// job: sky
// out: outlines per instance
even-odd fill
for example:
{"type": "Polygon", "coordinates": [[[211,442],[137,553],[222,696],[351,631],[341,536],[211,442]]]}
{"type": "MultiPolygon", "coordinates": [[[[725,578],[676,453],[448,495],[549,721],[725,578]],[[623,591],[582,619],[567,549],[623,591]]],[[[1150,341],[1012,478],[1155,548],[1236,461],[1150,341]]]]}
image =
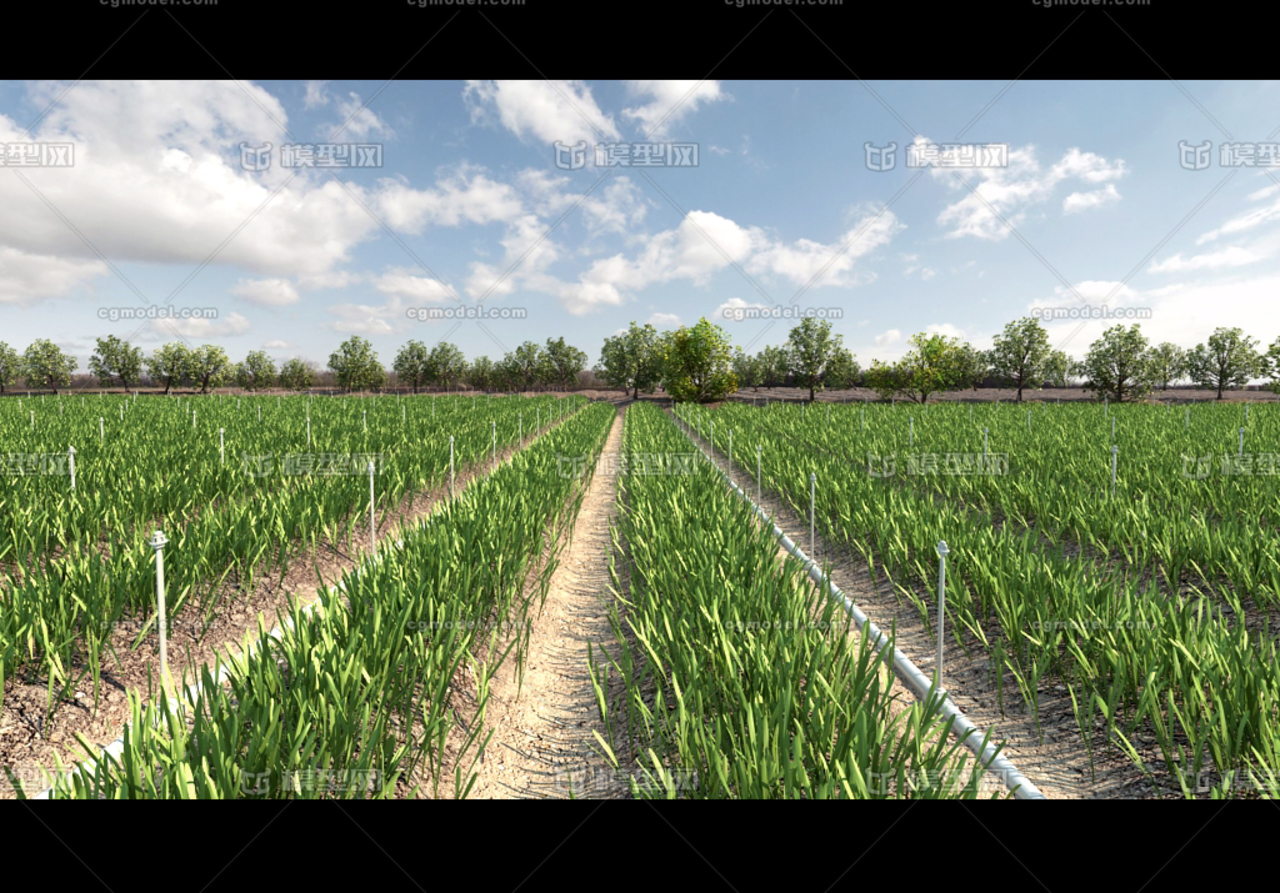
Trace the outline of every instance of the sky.
{"type": "Polygon", "coordinates": [[[1257,82],[704,81],[332,82],[0,82],[0,339],[21,351],[36,338],[49,338],[86,365],[97,338],[115,334],[151,352],[165,342],[217,343],[237,362],[253,350],[325,363],[351,334],[368,338],[387,367],[405,341],[454,342],[467,356],[497,359],[524,341],[563,337],[597,363],[603,341],[634,321],[668,329],[709,319],[750,352],[784,342],[800,311],[827,318],[861,365],[900,358],[912,333],[947,333],[985,349],[1008,322],[1048,308],[1132,313],[1140,318],[1045,321],[1053,344],[1078,359],[1108,326],[1138,322],[1151,341],[1193,347],[1219,326],[1239,326],[1265,346],[1280,337],[1280,174],[1259,146],[1252,167],[1221,146],[1278,139],[1280,84],[1257,82]],[[334,167],[300,166],[300,146],[336,153],[334,167]],[[782,318],[735,318],[757,307],[782,318]],[[472,318],[429,318],[432,311],[473,314],[472,318]]]}

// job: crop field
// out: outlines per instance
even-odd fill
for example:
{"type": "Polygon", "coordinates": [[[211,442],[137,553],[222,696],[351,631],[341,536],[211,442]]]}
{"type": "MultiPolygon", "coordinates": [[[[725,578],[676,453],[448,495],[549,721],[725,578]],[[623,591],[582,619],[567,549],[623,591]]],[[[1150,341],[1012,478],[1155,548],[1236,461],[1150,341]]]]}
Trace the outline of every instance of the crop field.
{"type": "MultiPolygon", "coordinates": [[[[0,434],[10,446],[0,504],[0,667],[6,692],[41,686],[44,722],[64,721],[73,739],[37,765],[9,756],[5,768],[15,795],[63,798],[462,798],[493,789],[506,705],[494,699],[506,679],[520,692],[547,600],[563,597],[565,569],[589,562],[608,571],[599,627],[577,672],[591,756],[622,796],[645,798],[1000,798],[1031,796],[987,761],[1021,757],[1002,737],[1021,716],[1040,745],[1067,721],[1091,784],[1123,763],[1143,787],[1131,796],[1275,797],[1280,761],[1276,612],[1280,607],[1280,489],[1276,484],[1280,416],[1273,405],[1116,405],[674,404],[591,402],[581,397],[59,397],[0,400],[0,434]],[[213,658],[167,679],[160,672],[157,532],[162,530],[167,629],[184,620],[215,630],[236,596],[312,557],[316,541],[346,541],[354,557],[313,598],[244,623],[247,635],[211,642],[213,658]],[[936,636],[940,542],[948,543],[942,687],[915,698],[895,678],[900,620],[936,636]],[[858,626],[830,576],[841,561],[859,563],[891,590],[898,618],[876,614],[883,641],[858,626]],[[147,656],[147,682],[129,687],[120,735],[106,750],[72,721],[98,709],[128,654],[147,656]],[[980,682],[994,695],[986,728],[961,732],[942,697],[963,697],[980,682]],[[798,521],[791,555],[754,505],[775,500],[798,521]],[[614,507],[602,532],[608,551],[582,552],[585,504],[614,507]],[[394,529],[382,520],[395,507],[428,491],[441,496],[430,512],[394,529]]],[[[30,719],[11,696],[0,702],[0,730],[30,719]]],[[[933,672],[934,652],[916,646],[906,658],[933,672]]]]}
{"type": "Polygon", "coordinates": [[[169,621],[188,613],[212,620],[228,591],[252,591],[256,574],[285,571],[317,537],[367,536],[371,484],[367,466],[373,462],[372,490],[375,515],[410,495],[449,485],[451,464],[456,474],[545,429],[583,404],[581,399],[465,398],[310,400],[305,398],[152,399],[67,397],[0,401],[0,434],[8,445],[0,514],[0,681],[27,674],[45,680],[49,718],[70,701],[77,688],[86,688],[98,702],[104,664],[122,642],[112,634],[123,628],[138,630],[131,647],[155,639],[154,551],[147,543],[153,529],[166,532],[171,559],[166,579],[169,621]]]}
{"type": "Polygon", "coordinates": [[[680,416],[725,459],[732,448],[735,473],[754,496],[758,449],[760,487],[780,494],[797,513],[809,518],[812,473],[814,522],[824,541],[858,556],[885,578],[928,628],[936,623],[937,543],[949,545],[945,630],[950,648],[983,657],[998,680],[1007,672],[1037,726],[1041,692],[1058,685],[1068,691],[1080,742],[1090,751],[1112,750],[1127,754],[1153,787],[1190,796],[1274,796],[1280,767],[1280,677],[1275,674],[1277,602],[1280,597],[1280,488],[1277,484],[1280,417],[1273,406],[1038,405],[1034,406],[935,404],[924,407],[873,405],[680,407],[680,416]]]}

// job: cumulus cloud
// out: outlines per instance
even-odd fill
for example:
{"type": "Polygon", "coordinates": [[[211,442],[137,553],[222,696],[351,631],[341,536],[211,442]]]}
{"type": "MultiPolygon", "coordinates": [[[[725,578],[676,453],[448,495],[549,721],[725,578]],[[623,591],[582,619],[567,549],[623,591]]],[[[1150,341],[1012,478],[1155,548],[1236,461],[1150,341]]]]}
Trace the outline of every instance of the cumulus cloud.
{"type": "MultiPolygon", "coordinates": [[[[991,240],[1001,240],[1009,235],[1009,226],[1017,227],[1024,221],[1028,208],[1048,200],[1057,186],[1066,180],[1077,179],[1089,184],[1108,184],[1098,191],[1073,193],[1064,203],[1064,211],[1072,213],[1118,200],[1120,196],[1109,182],[1127,174],[1125,162],[1121,160],[1110,161],[1099,155],[1074,148],[1068,150],[1060,160],[1046,169],[1038,161],[1033,147],[1009,150],[1007,167],[971,169],[934,167],[929,170],[935,179],[965,193],[961,199],[947,206],[937,217],[938,224],[951,227],[948,238],[968,236],[991,240]],[[957,173],[972,186],[972,191],[957,177],[957,173]]],[[[915,143],[929,142],[923,137],[917,137],[915,143]]]]}
{"type": "Polygon", "coordinates": [[[603,141],[620,140],[621,135],[613,119],[599,108],[589,87],[579,80],[476,81],[468,81],[463,91],[463,97],[470,111],[473,123],[498,123],[523,141],[530,138],[549,146],[555,142],[574,144],[585,141],[590,145],[603,141]]]}
{"type": "Polygon", "coordinates": [[[728,94],[724,93],[719,82],[706,80],[637,80],[628,82],[628,91],[633,97],[650,100],[646,104],[623,109],[623,117],[635,121],[643,137],[648,140],[662,140],[667,138],[676,125],[693,113],[702,105],[728,98],[728,94]]]}
{"type": "Polygon", "coordinates": [[[252,280],[240,279],[231,289],[232,293],[251,303],[266,306],[283,306],[296,303],[301,299],[297,289],[287,280],[278,278],[252,280]]]}

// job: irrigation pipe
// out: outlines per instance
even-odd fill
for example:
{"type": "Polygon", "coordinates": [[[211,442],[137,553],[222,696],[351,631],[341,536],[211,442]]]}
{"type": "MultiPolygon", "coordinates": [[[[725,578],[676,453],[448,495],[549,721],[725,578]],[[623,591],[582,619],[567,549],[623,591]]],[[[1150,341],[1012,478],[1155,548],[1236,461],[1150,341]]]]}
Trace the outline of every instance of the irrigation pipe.
{"type": "MultiPolygon", "coordinates": [[[[89,757],[76,763],[64,773],[68,777],[78,773],[92,776],[100,762],[106,757],[119,758],[123,752],[125,733],[109,744],[101,748],[97,757],[89,757]]],[[[262,641],[258,636],[248,643],[238,657],[227,652],[227,661],[223,663],[213,681],[216,686],[221,686],[230,676],[231,672],[240,665],[246,666],[262,641]]],[[[181,699],[175,698],[168,702],[171,713],[176,713],[187,707],[194,707],[203,689],[202,680],[183,688],[181,699]]],[[[293,631],[294,619],[291,615],[267,634],[273,640],[280,641],[286,631],[293,631]]],[[[298,613],[304,617],[314,613],[323,613],[323,604],[317,601],[300,608],[298,613]]],[[[357,576],[367,568],[369,564],[381,561],[381,556],[374,554],[369,560],[353,569],[352,574],[357,576]]],[[[50,799],[55,787],[52,785],[29,799],[41,800],[50,799]]],[[[517,449],[489,472],[497,471],[498,465],[511,463],[523,449],[517,449]]],[[[591,402],[587,402],[580,409],[560,418],[561,423],[574,417],[591,402]]],[[[333,588],[346,592],[345,580],[338,580],[333,588]]],[[[394,544],[397,549],[404,549],[404,539],[397,539],[394,544]]],[[[455,500],[462,498],[470,484],[464,486],[462,492],[451,498],[455,500]]],[[[538,434],[535,438],[546,436],[550,429],[538,434]]],[[[422,518],[415,526],[425,523],[428,518],[422,518]]]]}
{"type": "MultiPolygon", "coordinates": [[[[758,517],[770,526],[784,549],[803,563],[810,579],[842,602],[845,609],[852,617],[860,632],[870,637],[877,654],[883,654],[890,641],[869,617],[829,579],[827,575],[729,476],[689,434],[689,425],[680,419],[686,435],[711,463],[725,481],[755,512],[758,517]]],[[[1047,799],[1041,791],[989,742],[984,745],[984,737],[978,728],[966,717],[943,688],[941,709],[942,721],[954,718],[953,730],[960,736],[963,744],[976,755],[987,771],[995,770],[1017,799],[1047,799]]],[[[933,691],[933,683],[901,650],[894,646],[892,664],[895,671],[920,699],[927,700],[933,691]]]]}

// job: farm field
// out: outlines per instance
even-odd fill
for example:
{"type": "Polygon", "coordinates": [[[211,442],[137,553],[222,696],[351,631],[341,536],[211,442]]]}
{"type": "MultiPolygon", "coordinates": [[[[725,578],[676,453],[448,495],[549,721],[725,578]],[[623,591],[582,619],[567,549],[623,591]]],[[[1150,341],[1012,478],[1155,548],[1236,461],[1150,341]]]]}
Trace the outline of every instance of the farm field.
{"type": "Polygon", "coordinates": [[[1012,679],[1011,692],[1000,692],[1002,715],[1009,700],[1021,700],[1038,730],[1046,695],[1062,692],[1090,763],[1117,752],[1126,754],[1145,778],[1147,795],[1274,796],[1277,767],[1276,599],[1280,582],[1276,536],[1280,505],[1275,448],[1278,420],[1271,406],[1224,405],[1169,408],[1134,405],[965,406],[960,404],[803,406],[775,404],[763,410],[735,402],[713,410],[683,407],[680,415],[725,458],[732,443],[737,472],[752,490],[758,447],[763,490],[778,492],[798,515],[809,517],[810,474],[816,475],[814,519],[826,542],[872,567],[927,629],[936,625],[937,543],[948,545],[947,646],[978,657],[996,682],[1012,679]],[[1112,493],[1112,445],[1117,473],[1112,493]]]}
{"type": "MultiPolygon", "coordinates": [[[[1280,501],[1274,445],[1280,424],[1273,405],[1241,404],[1177,407],[1130,405],[671,404],[551,398],[455,397],[59,398],[0,401],[0,429],[20,448],[1,509],[5,547],[0,609],[5,731],[26,719],[17,691],[41,685],[46,722],[64,722],[75,742],[42,761],[5,756],[13,794],[100,798],[603,796],[654,798],[956,798],[1025,796],[974,756],[987,743],[1051,796],[1275,797],[1280,683],[1273,674],[1280,571],[1274,546],[1280,501]],[[858,562],[893,594],[867,611],[921,669],[933,673],[939,541],[949,543],[943,691],[983,722],[961,742],[933,698],[914,698],[842,607],[758,519],[743,495],[801,522],[791,537],[807,550],[811,473],[819,565],[858,562]],[[293,599],[209,648],[170,688],[159,679],[155,555],[148,535],[164,529],[167,629],[197,624],[217,639],[236,596],[307,558],[314,539],[345,540],[354,557],[305,603],[293,599]],[[528,659],[546,662],[559,648],[542,615],[564,595],[560,565],[582,566],[604,614],[569,667],[548,676],[528,659]],[[512,705],[544,696],[583,716],[572,759],[541,783],[508,781],[542,772],[511,735],[535,720],[512,705]],[[124,689],[118,742],[106,757],[65,718],[97,711],[112,687],[124,689]],[[613,550],[576,542],[575,521],[587,491],[618,506],[604,522],[613,550]],[[430,512],[391,530],[378,517],[424,491],[438,492],[430,512]],[[1039,756],[1048,740],[1079,777],[1064,786],[1039,756]],[[75,486],[53,446],[77,442],[75,486]],[[736,496],[702,452],[704,447],[744,490],[736,496]],[[450,487],[450,435],[456,473],[475,470],[466,486],[450,487]],[[373,461],[374,546],[370,547],[369,461],[373,461]],[[600,453],[615,424],[620,446],[600,453]],[[90,756],[81,773],[62,764],[90,756]],[[142,677],[121,674],[142,660],[142,677]]],[[[519,733],[550,741],[558,726],[519,733]]]]}
{"type": "Polygon", "coordinates": [[[7,454],[6,490],[0,508],[7,540],[0,572],[0,677],[5,681],[0,741],[15,756],[34,730],[48,725],[74,745],[79,718],[127,709],[121,694],[131,687],[145,689],[157,667],[154,550],[147,545],[153,530],[164,530],[169,540],[166,591],[171,642],[179,633],[186,648],[223,644],[254,625],[248,607],[287,609],[293,587],[332,577],[337,558],[357,552],[369,543],[370,461],[374,461],[373,499],[379,536],[393,517],[409,517],[451,486],[450,462],[459,489],[479,466],[526,443],[573,413],[585,400],[450,397],[411,399],[212,398],[198,399],[63,398],[0,401],[6,436],[22,450],[7,454]],[[51,447],[77,443],[74,492],[68,455],[51,447]]]}

